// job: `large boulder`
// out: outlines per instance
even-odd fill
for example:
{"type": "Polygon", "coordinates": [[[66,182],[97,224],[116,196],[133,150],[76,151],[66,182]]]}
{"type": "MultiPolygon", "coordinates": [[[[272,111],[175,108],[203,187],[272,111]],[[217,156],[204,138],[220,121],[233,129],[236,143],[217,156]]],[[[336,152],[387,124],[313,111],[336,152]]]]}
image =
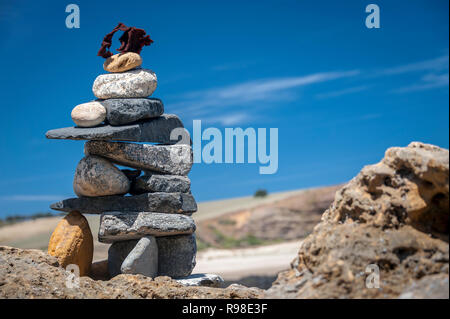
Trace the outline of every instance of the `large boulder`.
{"type": "Polygon", "coordinates": [[[71,264],[77,265],[79,269],[79,275],[84,276],[89,274],[93,256],[93,237],[88,223],[85,217],[78,212],[74,211],[66,215],[58,224],[51,236],[48,247],[48,253],[58,259],[60,265],[64,268],[71,264]]]}
{"type": "Polygon", "coordinates": [[[407,292],[410,287],[422,287],[422,292],[436,290],[424,287],[427,282],[435,286],[444,286],[436,283],[436,278],[440,278],[448,284],[449,258],[449,151],[439,147],[415,142],[404,148],[394,147],[387,150],[384,158],[380,163],[364,167],[362,171],[337,193],[331,207],[322,215],[322,220],[302,243],[298,255],[291,264],[291,269],[280,274],[277,280],[265,295],[270,298],[388,298],[426,296],[407,292]],[[440,277],[430,277],[441,273],[440,277]],[[420,284],[413,284],[420,279],[420,284]],[[428,277],[435,279],[427,281],[428,277]]]}

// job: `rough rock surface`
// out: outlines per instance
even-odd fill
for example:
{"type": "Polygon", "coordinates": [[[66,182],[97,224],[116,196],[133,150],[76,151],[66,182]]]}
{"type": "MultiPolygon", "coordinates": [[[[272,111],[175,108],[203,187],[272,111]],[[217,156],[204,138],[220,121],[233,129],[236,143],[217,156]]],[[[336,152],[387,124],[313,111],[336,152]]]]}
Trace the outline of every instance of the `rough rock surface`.
{"type": "Polygon", "coordinates": [[[103,65],[104,70],[108,72],[112,72],[114,73],[119,72],[123,72],[139,67],[142,63],[142,59],[140,55],[136,53],[132,52],[122,53],[116,54],[111,56],[106,59],[103,65]]]}
{"type": "Polygon", "coordinates": [[[191,194],[177,193],[149,193],[133,196],[114,196],[92,197],[70,198],[53,204],[49,207],[55,210],[69,212],[74,211],[78,211],[84,214],[100,214],[106,211],[120,211],[124,212],[143,211],[167,213],[191,214],[197,211],[197,204],[191,194]]]}
{"type": "Polygon", "coordinates": [[[219,275],[213,274],[192,274],[189,276],[184,278],[178,279],[175,280],[180,283],[184,286],[197,286],[216,287],[220,287],[224,282],[224,281],[219,275]]]}
{"type": "Polygon", "coordinates": [[[134,194],[139,194],[151,192],[165,192],[170,193],[175,192],[188,193],[190,190],[190,179],[186,176],[169,175],[165,175],[153,174],[149,172],[142,176],[137,178],[132,184],[132,188],[130,192],[134,194]]]}
{"type": "Polygon", "coordinates": [[[71,112],[71,117],[77,126],[82,127],[93,127],[98,125],[103,122],[106,118],[106,108],[101,104],[95,101],[90,102],[77,105],[71,112]]]}
{"type": "Polygon", "coordinates": [[[427,276],[419,280],[414,282],[408,287],[407,287],[399,297],[399,299],[449,299],[449,279],[448,274],[438,274],[436,275],[427,276]]]}
{"type": "Polygon", "coordinates": [[[95,127],[89,128],[69,127],[51,130],[46,133],[46,137],[50,139],[92,140],[110,140],[121,141],[144,142],[167,144],[174,144],[182,140],[180,137],[171,141],[170,136],[172,130],[184,127],[181,121],[176,115],[168,114],[163,114],[162,116],[150,119],[134,124],[120,126],[102,125],[95,127]]]}
{"type": "Polygon", "coordinates": [[[189,276],[196,265],[196,251],[197,251],[195,235],[181,235],[179,236],[157,237],[158,253],[158,274],[161,276],[168,276],[174,278],[179,278],[189,276]]]}
{"type": "Polygon", "coordinates": [[[195,224],[192,218],[188,216],[179,214],[170,214],[146,212],[106,212],[101,215],[98,237],[100,242],[108,243],[126,240],[138,239],[145,235],[158,236],[164,236],[188,234],[192,234],[195,230],[195,224]]]}
{"type": "Polygon", "coordinates": [[[180,298],[257,298],[262,295],[262,290],[254,288],[249,288],[237,285],[232,285],[225,289],[202,287],[186,287],[167,277],[158,277],[154,279],[140,275],[131,275],[123,274],[107,281],[97,281],[87,277],[80,278],[79,287],[67,288],[66,283],[68,274],[63,268],[59,267],[57,259],[39,250],[23,250],[10,247],[0,246],[0,299],[7,298],[69,298],[120,299],[165,298],[169,299],[180,298]]]}
{"type": "Polygon", "coordinates": [[[126,274],[140,274],[148,277],[155,278],[158,272],[158,248],[156,243],[156,239],[152,236],[147,236],[141,238],[125,259],[120,267],[121,273],[126,274]]]}
{"type": "Polygon", "coordinates": [[[448,283],[449,259],[449,222],[449,151],[438,147],[415,142],[404,148],[394,147],[387,150],[384,158],[380,163],[364,167],[360,173],[338,192],[332,205],[322,216],[322,220],[302,243],[297,257],[291,264],[291,270],[281,273],[277,280],[267,292],[266,297],[279,298],[397,298],[415,282],[423,287],[422,291],[435,291],[430,285],[436,286],[435,275],[448,283]],[[379,288],[367,288],[366,281],[373,272],[370,267],[379,267],[379,288]]]}
{"type": "Polygon", "coordinates": [[[100,99],[121,98],[142,98],[150,96],[155,90],[157,86],[157,79],[156,75],[153,71],[145,69],[137,69],[119,73],[111,73],[99,75],[95,80],[92,89],[95,96],[100,99]]]}
{"type": "Polygon", "coordinates": [[[79,268],[81,277],[89,274],[93,256],[93,237],[88,222],[84,216],[77,212],[71,212],[62,219],[58,224],[51,236],[48,247],[48,253],[58,259],[61,266],[66,267],[70,264],[76,264],[79,268]]]}
{"type": "Polygon", "coordinates": [[[90,197],[126,194],[130,189],[130,182],[124,173],[107,160],[98,156],[86,156],[78,163],[75,174],[73,184],[74,192],[79,196],[86,196],[90,197]]]}
{"type": "Polygon", "coordinates": [[[104,157],[118,164],[138,169],[155,171],[167,174],[178,175],[188,175],[193,163],[192,150],[189,145],[156,145],[140,144],[117,142],[95,141],[90,141],[85,144],[85,154],[96,155],[104,157]]]}
{"type": "Polygon", "coordinates": [[[127,99],[115,99],[99,100],[97,103],[101,104],[106,110],[106,118],[108,123],[112,125],[126,125],[137,121],[161,116],[164,112],[164,107],[162,102],[160,99],[152,98],[129,98],[127,99]]]}

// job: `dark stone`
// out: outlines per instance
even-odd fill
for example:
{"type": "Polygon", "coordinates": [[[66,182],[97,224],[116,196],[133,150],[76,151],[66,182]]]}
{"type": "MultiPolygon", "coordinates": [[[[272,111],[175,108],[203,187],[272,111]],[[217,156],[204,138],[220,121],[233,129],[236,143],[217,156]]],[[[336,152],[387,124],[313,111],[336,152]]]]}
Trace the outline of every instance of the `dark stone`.
{"type": "Polygon", "coordinates": [[[174,192],[189,193],[190,189],[190,181],[187,176],[167,175],[161,175],[149,173],[144,174],[146,175],[141,176],[133,181],[131,188],[130,193],[137,194],[152,192],[163,192],[170,193],[174,192]]]}
{"type": "Polygon", "coordinates": [[[106,212],[101,215],[98,237],[100,242],[109,243],[119,241],[123,241],[137,239],[148,235],[157,237],[164,236],[192,234],[196,228],[195,224],[192,218],[188,216],[180,214],[171,214],[147,212],[106,212]]]}
{"type": "Polygon", "coordinates": [[[129,181],[133,183],[141,174],[141,170],[125,169],[120,170],[122,171],[129,180],[129,181]]]}
{"type": "Polygon", "coordinates": [[[106,119],[108,123],[115,126],[118,125],[126,125],[140,120],[158,117],[164,113],[164,107],[162,101],[156,98],[122,98],[120,99],[114,99],[98,100],[98,102],[104,106],[107,112],[106,119]]]}
{"type": "Polygon", "coordinates": [[[158,253],[158,276],[168,276],[174,278],[179,278],[189,276],[196,265],[196,251],[197,251],[195,235],[182,235],[178,236],[157,237],[158,253]]]}
{"type": "Polygon", "coordinates": [[[183,128],[183,125],[180,119],[176,115],[164,114],[160,117],[150,119],[134,124],[122,126],[101,125],[96,127],[87,128],[73,127],[69,127],[51,130],[46,133],[46,137],[50,139],[92,140],[111,140],[122,141],[145,142],[168,144],[175,144],[181,139],[173,141],[170,140],[170,135],[173,129],[178,128],[183,128]]]}
{"type": "Polygon", "coordinates": [[[111,245],[108,250],[108,270],[111,277],[118,276],[121,272],[121,266],[123,262],[130,252],[131,252],[138,242],[138,240],[132,240],[128,241],[117,242],[111,245]]]}
{"type": "Polygon", "coordinates": [[[177,193],[159,193],[150,193],[132,196],[113,196],[91,197],[70,198],[53,204],[49,207],[55,210],[67,212],[77,211],[83,214],[99,214],[110,211],[120,211],[129,212],[144,211],[151,212],[172,213],[191,214],[197,210],[197,204],[191,194],[177,193]]]}

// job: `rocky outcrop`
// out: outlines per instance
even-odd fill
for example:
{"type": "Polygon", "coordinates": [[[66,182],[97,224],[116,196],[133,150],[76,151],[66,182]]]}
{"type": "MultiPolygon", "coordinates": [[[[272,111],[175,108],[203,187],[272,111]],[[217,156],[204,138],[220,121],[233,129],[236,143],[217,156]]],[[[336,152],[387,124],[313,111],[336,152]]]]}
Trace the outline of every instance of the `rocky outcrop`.
{"type": "Polygon", "coordinates": [[[404,148],[396,147],[387,150],[384,158],[380,163],[364,167],[360,173],[338,192],[332,205],[322,216],[322,220],[302,243],[298,255],[291,264],[291,269],[280,274],[265,296],[271,298],[391,298],[419,296],[426,299],[424,292],[429,291],[436,292],[435,288],[425,286],[444,287],[441,295],[448,295],[449,247],[449,151],[435,146],[415,142],[404,148]],[[421,287],[422,294],[414,294],[414,287],[421,287]],[[436,278],[446,281],[448,285],[436,283],[436,278]]]}
{"type": "Polygon", "coordinates": [[[69,273],[59,266],[57,259],[39,250],[24,250],[0,245],[0,299],[9,298],[92,298],[98,299],[153,298],[234,298],[259,298],[262,294],[262,290],[255,288],[249,288],[238,285],[232,285],[224,289],[204,287],[187,287],[167,277],[158,277],[154,279],[140,275],[121,274],[108,281],[94,280],[88,277],[79,277],[79,282],[71,281],[69,273]]]}

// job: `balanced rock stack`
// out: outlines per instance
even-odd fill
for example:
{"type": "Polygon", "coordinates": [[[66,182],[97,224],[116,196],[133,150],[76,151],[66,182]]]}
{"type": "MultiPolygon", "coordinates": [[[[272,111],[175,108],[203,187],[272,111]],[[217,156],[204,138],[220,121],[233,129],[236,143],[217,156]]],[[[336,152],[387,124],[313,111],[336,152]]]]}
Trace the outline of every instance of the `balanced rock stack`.
{"type": "Polygon", "coordinates": [[[190,216],[198,209],[190,190],[190,179],[186,176],[192,168],[192,150],[190,145],[171,139],[171,132],[175,129],[184,129],[181,121],[176,115],[164,114],[164,107],[161,100],[149,97],[157,88],[157,78],[154,72],[141,67],[142,59],[137,52],[125,52],[108,57],[103,66],[108,73],[100,75],[94,80],[93,93],[99,99],[74,107],[71,116],[77,126],[47,131],[46,137],[50,139],[88,140],[84,147],[85,157],[78,163],[73,183],[74,191],[78,197],[64,200],[51,205],[51,209],[78,214],[100,214],[99,242],[112,243],[108,252],[108,268],[111,276],[123,273],[145,275],[151,277],[163,275],[178,278],[189,276],[194,268],[196,255],[195,224],[190,216]],[[132,169],[120,169],[113,164],[126,166],[132,169]],[[155,144],[140,144],[131,142],[146,142],[155,144]]]}

